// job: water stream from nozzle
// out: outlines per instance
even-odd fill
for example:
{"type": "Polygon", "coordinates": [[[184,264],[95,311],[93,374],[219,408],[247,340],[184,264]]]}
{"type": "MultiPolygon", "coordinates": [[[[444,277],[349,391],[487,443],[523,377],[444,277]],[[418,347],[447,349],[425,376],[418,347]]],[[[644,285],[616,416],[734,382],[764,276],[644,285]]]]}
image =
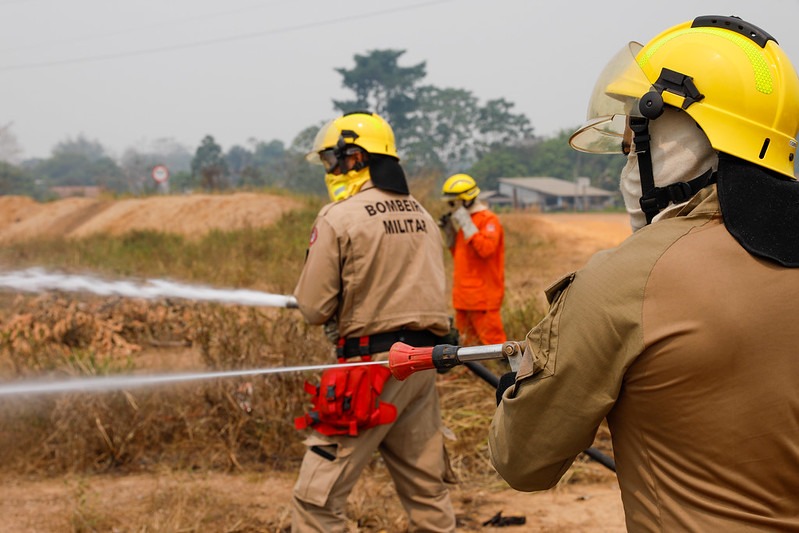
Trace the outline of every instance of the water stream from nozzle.
{"type": "Polygon", "coordinates": [[[99,376],[86,378],[78,378],[62,380],[37,380],[9,382],[0,382],[0,397],[4,396],[34,394],[45,394],[75,392],[94,392],[120,390],[142,387],[219,378],[239,377],[319,370],[323,370],[332,367],[341,368],[374,365],[386,365],[389,361],[365,361],[367,362],[343,363],[255,369],[227,371],[146,375],[99,376]]]}
{"type": "Polygon", "coordinates": [[[121,280],[107,280],[91,275],[76,275],[48,272],[40,268],[31,268],[19,271],[0,272],[0,288],[24,292],[43,292],[53,290],[59,290],[69,292],[84,292],[107,296],[115,295],[134,298],[151,299],[168,297],[199,301],[208,301],[249,306],[285,307],[296,307],[297,303],[293,296],[281,295],[242,289],[219,289],[205,286],[180,283],[161,279],[148,279],[140,282],[121,280]]]}

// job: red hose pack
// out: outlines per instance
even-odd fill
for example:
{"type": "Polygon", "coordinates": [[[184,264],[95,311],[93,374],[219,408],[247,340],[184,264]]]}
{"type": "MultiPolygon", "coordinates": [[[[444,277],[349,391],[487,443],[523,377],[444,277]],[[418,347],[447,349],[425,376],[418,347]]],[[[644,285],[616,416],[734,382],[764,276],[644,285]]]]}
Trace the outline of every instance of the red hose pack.
{"type": "Polygon", "coordinates": [[[295,427],[300,430],[310,427],[324,435],[342,435],[357,436],[359,430],[366,429],[382,424],[391,423],[396,419],[397,413],[394,405],[380,401],[379,397],[387,380],[391,377],[391,371],[384,366],[369,366],[340,368],[332,367],[323,371],[319,386],[305,382],[305,389],[311,396],[312,410],[301,417],[295,418],[295,427]]]}

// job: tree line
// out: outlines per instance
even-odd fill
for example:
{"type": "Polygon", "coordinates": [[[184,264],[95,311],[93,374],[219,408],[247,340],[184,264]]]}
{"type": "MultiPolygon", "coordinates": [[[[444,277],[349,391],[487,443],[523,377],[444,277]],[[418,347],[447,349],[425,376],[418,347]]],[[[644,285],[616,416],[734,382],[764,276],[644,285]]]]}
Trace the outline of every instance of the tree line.
{"type": "MultiPolygon", "coordinates": [[[[410,176],[435,175],[443,178],[455,172],[468,172],[474,176],[485,190],[495,189],[499,177],[546,176],[570,180],[580,176],[591,177],[592,185],[615,191],[624,158],[594,157],[576,152],[568,146],[568,130],[549,138],[536,137],[529,117],[514,111],[514,104],[502,98],[482,102],[469,90],[425,84],[426,62],[408,66],[399,65],[405,50],[374,50],[362,55],[355,54],[353,67],[334,69],[341,75],[343,87],[352,93],[352,99],[331,101],[335,111],[341,113],[358,110],[372,110],[386,118],[394,130],[404,167],[410,176]]],[[[163,164],[170,169],[170,190],[177,191],[275,187],[306,193],[326,194],[320,167],[309,165],[305,158],[322,121],[301,130],[287,147],[281,140],[264,141],[252,139],[244,145],[233,145],[225,151],[212,135],[205,136],[193,151],[170,138],[127,149],[118,160],[110,157],[101,143],[81,136],[64,140],[55,146],[49,159],[18,161],[19,148],[9,125],[0,126],[0,194],[23,194],[45,199],[52,186],[98,186],[117,193],[148,194],[156,191],[157,185],[150,177],[152,166],[163,164]]]]}

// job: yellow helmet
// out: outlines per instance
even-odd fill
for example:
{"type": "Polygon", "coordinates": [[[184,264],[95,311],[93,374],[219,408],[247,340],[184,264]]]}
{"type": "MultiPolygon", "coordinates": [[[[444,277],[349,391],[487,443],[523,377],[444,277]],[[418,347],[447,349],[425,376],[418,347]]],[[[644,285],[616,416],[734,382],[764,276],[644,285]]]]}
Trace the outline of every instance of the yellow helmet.
{"type": "Polygon", "coordinates": [[[570,144],[578,150],[596,153],[609,153],[621,151],[627,116],[657,119],[665,104],[683,110],[701,127],[714,149],[794,178],[794,162],[797,145],[796,135],[799,130],[799,78],[787,56],[774,38],[759,28],[736,17],[703,16],[667,29],[644,46],[632,42],[613,58],[598,79],[589,104],[588,121],[570,138],[570,144]]]}
{"type": "Polygon", "coordinates": [[[460,173],[449,177],[445,182],[442,188],[442,200],[452,201],[456,199],[467,201],[474,200],[479,195],[480,190],[475,181],[470,175],[460,173]]]}
{"type": "Polygon", "coordinates": [[[305,157],[311,162],[324,165],[326,172],[325,180],[331,200],[336,201],[345,199],[358,192],[370,178],[368,164],[359,165],[346,172],[341,172],[338,166],[344,158],[360,148],[370,154],[380,154],[399,159],[397,155],[394,134],[390,126],[382,117],[368,111],[354,111],[332,120],[325,124],[316,135],[312,149],[305,157]]]}
{"type": "Polygon", "coordinates": [[[312,150],[306,155],[310,162],[319,162],[318,157],[319,153],[327,149],[338,148],[341,141],[348,145],[355,145],[372,154],[381,154],[390,156],[398,159],[393,131],[389,124],[379,115],[366,111],[354,111],[334,119],[325,124],[316,135],[312,150]]]}

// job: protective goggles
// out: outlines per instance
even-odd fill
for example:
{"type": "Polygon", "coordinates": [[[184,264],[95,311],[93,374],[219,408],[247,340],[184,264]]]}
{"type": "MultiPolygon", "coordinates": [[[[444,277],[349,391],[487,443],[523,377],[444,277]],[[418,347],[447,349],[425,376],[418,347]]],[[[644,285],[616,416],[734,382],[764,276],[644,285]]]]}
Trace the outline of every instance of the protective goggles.
{"type": "Polygon", "coordinates": [[[350,145],[343,148],[331,148],[323,150],[319,152],[319,157],[322,164],[325,169],[326,173],[331,174],[347,172],[349,169],[345,170],[342,164],[347,157],[364,152],[360,147],[350,145]]]}

